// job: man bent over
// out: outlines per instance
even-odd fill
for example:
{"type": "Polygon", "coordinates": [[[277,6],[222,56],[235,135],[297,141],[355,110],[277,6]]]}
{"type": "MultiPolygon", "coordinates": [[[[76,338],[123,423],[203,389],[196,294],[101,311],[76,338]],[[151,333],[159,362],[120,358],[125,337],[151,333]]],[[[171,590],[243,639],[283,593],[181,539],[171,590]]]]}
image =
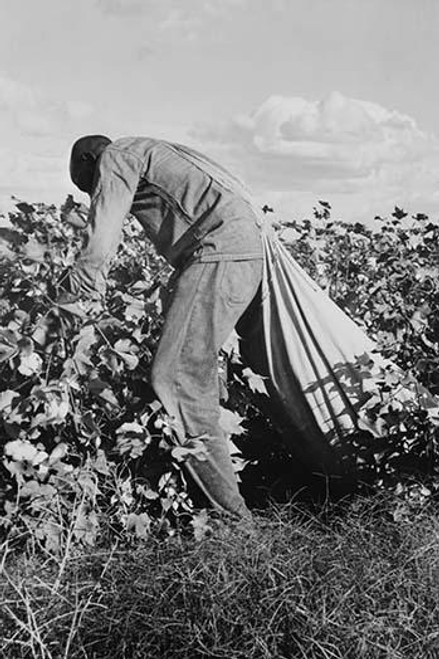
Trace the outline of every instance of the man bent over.
{"type": "Polygon", "coordinates": [[[219,392],[217,358],[219,350],[256,295],[262,276],[262,247],[258,218],[241,183],[220,166],[198,152],[181,145],[144,137],[126,137],[113,142],[105,136],[87,136],[77,140],[72,149],[70,167],[71,178],[77,187],[90,195],[89,239],[70,275],[81,295],[104,294],[107,273],[120,241],[123,222],[129,212],[142,226],[146,236],[177,271],[178,276],[152,368],[152,385],[167,413],[174,419],[177,436],[181,444],[190,439],[200,438],[206,449],[206,460],[188,459],[186,466],[191,476],[217,509],[242,517],[248,516],[249,512],[239,491],[225,435],[219,425],[219,392]]]}

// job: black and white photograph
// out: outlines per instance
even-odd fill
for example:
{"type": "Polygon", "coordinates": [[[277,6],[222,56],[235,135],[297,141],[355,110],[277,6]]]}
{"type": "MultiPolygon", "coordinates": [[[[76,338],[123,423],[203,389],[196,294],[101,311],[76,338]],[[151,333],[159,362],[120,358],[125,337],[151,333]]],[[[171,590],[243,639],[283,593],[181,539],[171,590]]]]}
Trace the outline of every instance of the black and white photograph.
{"type": "Polygon", "coordinates": [[[438,0],[0,0],[0,659],[439,659],[439,12],[438,0]]]}

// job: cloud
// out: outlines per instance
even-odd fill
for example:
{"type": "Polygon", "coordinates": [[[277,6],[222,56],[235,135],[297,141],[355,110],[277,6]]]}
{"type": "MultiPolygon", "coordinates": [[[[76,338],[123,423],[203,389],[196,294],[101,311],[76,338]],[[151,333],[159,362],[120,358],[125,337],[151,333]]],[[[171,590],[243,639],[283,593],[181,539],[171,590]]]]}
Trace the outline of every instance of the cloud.
{"type": "MultiPolygon", "coordinates": [[[[333,205],[336,214],[350,220],[364,220],[391,212],[395,203],[411,212],[425,212],[433,216],[439,216],[439,139],[421,129],[413,118],[396,110],[390,110],[375,103],[349,98],[335,91],[321,100],[313,101],[298,97],[270,96],[253,111],[234,118],[224,124],[190,127],[186,123],[176,122],[172,125],[150,125],[151,132],[158,137],[188,143],[211,155],[244,179],[253,189],[260,203],[270,203],[283,215],[308,216],[318,199],[326,199],[333,205]]],[[[80,101],[55,99],[32,86],[26,85],[0,74],[0,198],[14,193],[30,201],[59,202],[72,187],[68,179],[67,161],[71,143],[80,134],[106,130],[112,135],[111,121],[105,129],[105,116],[96,116],[89,105],[80,101]]],[[[130,124],[131,134],[143,134],[143,117],[138,124],[130,124]]],[[[199,6],[207,8],[221,7],[215,0],[207,0],[199,6]]],[[[176,30],[182,15],[174,14],[174,25],[163,29],[176,30]]],[[[227,0],[234,6],[240,6],[247,0],[227,0]]]]}
{"type": "Polygon", "coordinates": [[[146,44],[144,44],[138,48],[136,55],[138,61],[142,62],[147,60],[151,58],[155,53],[155,50],[150,46],[146,44]]]}
{"type": "Polygon", "coordinates": [[[135,15],[142,13],[147,9],[148,3],[144,0],[97,0],[97,4],[98,8],[105,13],[112,15],[126,16],[135,15]]]}
{"type": "MultiPolygon", "coordinates": [[[[92,107],[83,102],[67,101],[62,101],[48,97],[35,88],[21,83],[5,76],[0,75],[0,125],[9,131],[11,126],[19,130],[20,134],[31,137],[52,136],[62,133],[68,126],[89,116],[92,112],[92,107]]],[[[0,136],[2,131],[0,126],[0,136]]]]}
{"type": "Polygon", "coordinates": [[[390,111],[376,104],[347,98],[335,91],[320,102],[311,102],[301,98],[287,98],[279,96],[271,96],[252,114],[235,118],[229,125],[219,130],[207,131],[206,135],[219,142],[234,144],[238,140],[238,148],[257,158],[278,160],[279,168],[284,164],[290,165],[298,162],[302,166],[317,168],[321,167],[327,176],[367,176],[384,162],[399,162],[417,157],[429,149],[429,138],[418,129],[413,119],[395,111],[390,111]]]}
{"type": "Polygon", "coordinates": [[[179,0],[96,0],[96,4],[104,13],[122,15],[145,13],[161,6],[167,11],[171,10],[180,9],[182,14],[222,13],[231,9],[244,6],[249,0],[185,0],[184,8],[179,0]]]}
{"type": "Polygon", "coordinates": [[[158,31],[164,35],[179,35],[186,39],[192,39],[199,35],[207,22],[230,17],[238,10],[244,8],[249,0],[187,0],[183,3],[178,0],[95,0],[97,8],[104,14],[117,18],[137,18],[142,15],[148,18],[147,31],[158,31]]]}
{"type": "Polygon", "coordinates": [[[410,116],[367,101],[348,98],[336,91],[319,101],[311,101],[298,97],[271,96],[250,114],[240,116],[221,126],[202,126],[193,132],[193,137],[239,173],[257,190],[265,194],[269,193],[278,200],[291,199],[291,192],[302,198],[327,196],[343,200],[349,208],[359,203],[370,211],[382,202],[391,208],[394,203],[424,203],[431,210],[439,210],[436,189],[439,189],[439,140],[421,130],[410,116]]]}
{"type": "Polygon", "coordinates": [[[82,101],[54,99],[33,86],[27,85],[0,74],[0,195],[4,197],[13,194],[22,195],[31,194],[36,201],[42,193],[47,201],[59,200],[69,187],[67,172],[67,158],[71,143],[83,130],[93,115],[93,109],[82,101]]]}

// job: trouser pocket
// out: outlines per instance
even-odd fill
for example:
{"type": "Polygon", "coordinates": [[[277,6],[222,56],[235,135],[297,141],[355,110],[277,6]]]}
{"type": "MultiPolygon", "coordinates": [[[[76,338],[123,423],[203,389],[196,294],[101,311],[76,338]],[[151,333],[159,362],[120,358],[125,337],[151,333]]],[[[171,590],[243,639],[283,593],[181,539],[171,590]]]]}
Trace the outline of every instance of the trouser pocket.
{"type": "Polygon", "coordinates": [[[226,304],[231,305],[237,305],[250,304],[256,292],[261,281],[262,273],[262,259],[254,259],[256,260],[236,261],[224,261],[219,264],[220,271],[217,291],[226,304]]]}

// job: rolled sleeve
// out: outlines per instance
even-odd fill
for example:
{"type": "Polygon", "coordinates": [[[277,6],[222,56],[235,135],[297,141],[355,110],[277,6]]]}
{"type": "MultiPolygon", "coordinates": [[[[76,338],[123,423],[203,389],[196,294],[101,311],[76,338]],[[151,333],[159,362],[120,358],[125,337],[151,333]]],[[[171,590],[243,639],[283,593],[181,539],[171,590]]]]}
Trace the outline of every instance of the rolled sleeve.
{"type": "Polygon", "coordinates": [[[120,242],[124,220],[130,210],[142,171],[142,162],[136,155],[116,149],[109,146],[99,159],[95,184],[88,217],[89,233],[87,244],[81,253],[71,273],[74,286],[78,293],[88,296],[101,296],[105,294],[107,274],[120,242]]]}

